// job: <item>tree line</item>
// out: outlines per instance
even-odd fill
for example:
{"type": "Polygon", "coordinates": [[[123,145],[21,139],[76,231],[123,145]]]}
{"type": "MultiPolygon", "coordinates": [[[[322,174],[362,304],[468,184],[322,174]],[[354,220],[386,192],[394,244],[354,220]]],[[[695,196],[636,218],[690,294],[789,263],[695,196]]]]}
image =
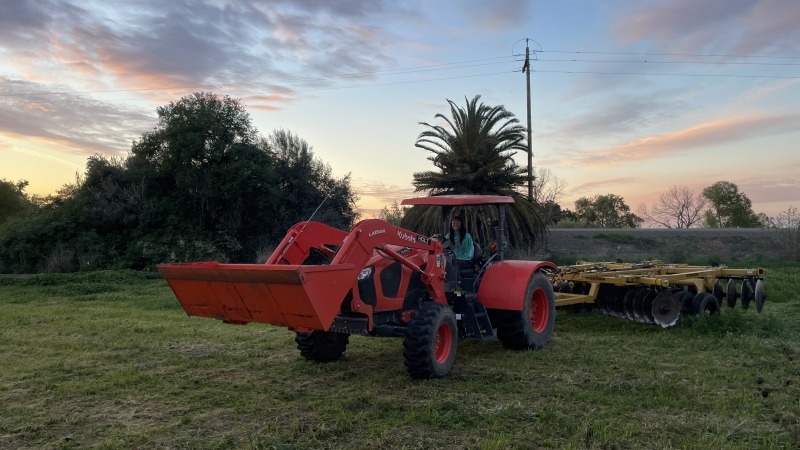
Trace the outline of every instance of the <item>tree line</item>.
{"type": "Polygon", "coordinates": [[[309,144],[289,131],[277,130],[266,137],[260,137],[241,101],[208,93],[196,93],[157,109],[158,121],[154,129],[133,142],[129,155],[124,158],[93,156],[88,158],[85,173],[53,195],[39,197],[25,195],[26,182],[0,181],[0,272],[11,273],[119,268],[145,269],[166,261],[214,260],[236,262],[253,262],[274,243],[280,240],[291,225],[308,218],[316,211],[314,219],[348,229],[357,218],[356,197],[348,176],[335,178],[330,167],[315,156],[309,144]]]}
{"type": "Polygon", "coordinates": [[[622,197],[614,194],[598,195],[589,198],[585,197],[575,200],[575,210],[562,210],[557,204],[553,209],[552,225],[556,227],[569,227],[574,226],[608,228],[638,228],[646,225],[651,227],[678,228],[704,227],[711,228],[754,228],[768,226],[771,220],[764,213],[756,214],[753,210],[751,201],[734,183],[727,181],[718,181],[698,192],[684,186],[672,186],[652,205],[640,204],[635,214],[622,197]]]}
{"type": "MultiPolygon", "coordinates": [[[[154,129],[139,136],[125,159],[94,155],[87,160],[85,173],[53,195],[42,197],[26,195],[27,181],[0,180],[0,272],[72,271],[117,268],[147,269],[161,262],[211,260],[234,262],[262,261],[293,223],[311,218],[347,230],[358,220],[357,199],[348,176],[335,178],[329,166],[317,158],[306,141],[286,130],[276,130],[266,137],[259,135],[241,101],[201,91],[156,109],[159,118],[154,129]]],[[[535,172],[533,199],[526,198],[527,169],[516,164],[514,154],[527,150],[525,128],[502,106],[485,105],[477,95],[462,107],[449,100],[450,114],[435,114],[436,124],[419,122],[424,128],[414,146],[428,153],[434,169],[413,174],[413,187],[424,195],[461,194],[509,195],[515,199],[508,218],[508,239],[515,247],[534,248],[552,227],[637,228],[646,225],[674,228],[704,227],[781,227],[786,224],[796,232],[797,214],[792,208],[777,219],[753,213],[751,200],[733,183],[721,180],[697,193],[685,187],[673,186],[652,206],[640,205],[635,214],[620,195],[608,194],[579,198],[571,211],[557,203],[566,183],[542,167],[535,172]]],[[[441,217],[437,207],[401,208],[395,203],[382,209],[380,218],[427,235],[439,232],[441,217]]],[[[494,212],[488,207],[459,211],[480,240],[493,235],[494,212]]]]}

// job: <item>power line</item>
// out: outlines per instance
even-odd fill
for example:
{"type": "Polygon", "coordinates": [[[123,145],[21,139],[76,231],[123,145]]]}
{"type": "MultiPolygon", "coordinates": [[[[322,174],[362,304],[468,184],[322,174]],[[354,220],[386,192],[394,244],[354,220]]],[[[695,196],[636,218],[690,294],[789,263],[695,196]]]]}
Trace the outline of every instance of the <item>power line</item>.
{"type": "Polygon", "coordinates": [[[591,71],[575,71],[541,70],[535,70],[534,68],[533,72],[544,73],[582,74],[618,75],[631,75],[654,76],[677,76],[700,77],[717,77],[740,78],[763,78],[786,79],[800,79],[800,76],[788,76],[766,75],[749,75],[727,74],[703,74],[681,73],[663,73],[641,72],[613,72],[591,71]]]}
{"type": "Polygon", "coordinates": [[[786,63],[764,62],[752,62],[730,61],[664,61],[642,60],[598,60],[576,59],[536,59],[535,62],[576,62],[599,63],[635,63],[658,64],[684,64],[689,65],[693,64],[716,65],[753,65],[757,66],[761,65],[766,66],[800,66],[800,63],[786,63]]]}
{"type": "Polygon", "coordinates": [[[458,79],[483,77],[488,76],[512,74],[512,71],[505,71],[501,72],[496,72],[459,76],[421,80],[399,81],[400,82],[380,83],[359,85],[347,86],[334,86],[322,88],[317,88],[305,90],[297,90],[294,92],[309,92],[325,90],[330,90],[345,89],[367,87],[382,86],[406,84],[411,84],[458,79]]]}
{"type": "Polygon", "coordinates": [[[549,50],[539,50],[534,53],[549,53],[572,54],[591,54],[614,55],[629,55],[652,56],[679,56],[702,57],[720,57],[743,58],[763,58],[786,59],[800,59],[800,56],[772,55],[745,55],[723,54],[703,54],[681,53],[660,53],[638,52],[614,52],[592,51],[571,51],[549,50]]]}
{"type": "MultiPolygon", "coordinates": [[[[258,81],[187,85],[147,88],[103,90],[23,93],[0,93],[0,98],[40,96],[102,94],[197,89],[218,89],[226,87],[248,87],[271,86],[278,87],[282,84],[293,84],[399,75],[471,68],[507,64],[520,61],[521,54],[508,55],[384,70],[302,78],[294,78],[258,81]]],[[[622,71],[560,70],[537,70],[530,67],[531,72],[546,73],[616,75],[707,77],[788,79],[798,79],[800,76],[765,75],[759,74],[715,74],[693,73],[666,73],[622,71]]],[[[531,59],[531,63],[535,62],[550,63],[594,63],[625,64],[629,63],[664,64],[744,65],[753,66],[798,66],[800,63],[766,62],[680,61],[559,59],[531,59]]],[[[800,59],[800,57],[787,56],[708,54],[673,53],[623,52],[538,50],[532,50],[532,53],[616,55],[657,56],[754,58],[800,59]]],[[[308,92],[421,83],[499,75],[520,70],[512,70],[508,72],[496,72],[459,76],[432,78],[417,80],[337,86],[318,87],[305,89],[292,89],[291,92],[308,92]]]]}

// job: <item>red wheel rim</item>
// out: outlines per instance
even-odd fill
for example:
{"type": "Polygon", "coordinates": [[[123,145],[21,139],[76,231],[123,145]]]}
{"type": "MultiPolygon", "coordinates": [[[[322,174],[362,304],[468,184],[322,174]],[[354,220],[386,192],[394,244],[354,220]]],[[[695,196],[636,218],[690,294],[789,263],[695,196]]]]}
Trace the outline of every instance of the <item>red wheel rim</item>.
{"type": "Polygon", "coordinates": [[[540,333],[544,332],[549,321],[550,310],[547,295],[543,289],[536,289],[534,292],[530,301],[530,315],[529,319],[533,329],[536,333],[540,333]]]}
{"type": "Polygon", "coordinates": [[[442,323],[438,329],[434,345],[434,355],[438,363],[444,363],[448,360],[452,347],[452,333],[450,325],[446,323],[442,323]]]}

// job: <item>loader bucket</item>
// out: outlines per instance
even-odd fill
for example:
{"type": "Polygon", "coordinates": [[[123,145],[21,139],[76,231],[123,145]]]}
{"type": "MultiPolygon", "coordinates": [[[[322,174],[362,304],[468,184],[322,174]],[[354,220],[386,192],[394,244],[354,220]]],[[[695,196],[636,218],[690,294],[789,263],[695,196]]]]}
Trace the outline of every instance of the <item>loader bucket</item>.
{"type": "Polygon", "coordinates": [[[221,319],[226,322],[239,324],[255,322],[286,326],[292,329],[319,329],[327,331],[340,309],[340,305],[356,279],[357,269],[351,264],[323,265],[284,265],[222,264],[215,262],[167,264],[158,266],[158,270],[169,284],[181,305],[188,315],[221,319]]]}

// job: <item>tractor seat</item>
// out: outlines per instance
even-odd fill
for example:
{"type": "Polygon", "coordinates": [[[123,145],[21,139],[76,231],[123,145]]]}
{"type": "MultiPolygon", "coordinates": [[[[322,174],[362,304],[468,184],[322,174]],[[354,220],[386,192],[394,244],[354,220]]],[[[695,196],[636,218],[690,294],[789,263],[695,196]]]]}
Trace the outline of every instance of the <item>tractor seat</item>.
{"type": "Polygon", "coordinates": [[[473,255],[472,259],[468,261],[464,260],[458,260],[459,274],[462,278],[471,278],[475,276],[475,266],[481,264],[482,256],[482,251],[480,245],[474,242],[473,243],[473,255]]]}

